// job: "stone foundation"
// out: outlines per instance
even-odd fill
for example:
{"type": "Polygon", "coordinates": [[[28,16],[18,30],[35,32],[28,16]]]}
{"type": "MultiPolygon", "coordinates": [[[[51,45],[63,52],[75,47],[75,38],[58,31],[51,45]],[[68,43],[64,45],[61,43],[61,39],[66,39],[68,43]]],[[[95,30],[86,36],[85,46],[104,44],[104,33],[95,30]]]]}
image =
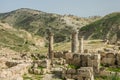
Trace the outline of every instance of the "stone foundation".
{"type": "Polygon", "coordinates": [[[29,70],[29,73],[34,74],[45,74],[50,72],[51,64],[51,60],[46,60],[48,59],[44,60],[37,60],[33,61],[33,65],[32,66],[29,70]]]}
{"type": "Polygon", "coordinates": [[[80,67],[93,67],[95,73],[99,73],[100,63],[100,54],[73,54],[73,58],[72,59],[68,59],[65,61],[69,64],[70,64],[80,67]]]}
{"type": "Polygon", "coordinates": [[[82,68],[75,70],[77,69],[73,69],[63,70],[63,71],[62,75],[63,79],[68,79],[66,80],[71,79],[84,80],[94,80],[93,72],[93,68],[91,67],[80,67],[82,68]]]}
{"type": "Polygon", "coordinates": [[[28,68],[32,65],[30,64],[26,63],[28,64],[24,63],[23,64],[19,64],[16,66],[12,67],[8,69],[4,69],[1,71],[0,72],[0,80],[23,80],[22,77],[22,75],[25,75],[23,74],[28,73],[28,68]]]}

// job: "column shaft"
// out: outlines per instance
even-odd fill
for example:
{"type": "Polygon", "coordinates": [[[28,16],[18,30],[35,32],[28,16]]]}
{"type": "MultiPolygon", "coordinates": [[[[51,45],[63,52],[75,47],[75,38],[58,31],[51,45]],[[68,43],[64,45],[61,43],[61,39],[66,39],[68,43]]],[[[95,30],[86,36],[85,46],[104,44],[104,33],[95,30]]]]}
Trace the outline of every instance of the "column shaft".
{"type": "Polygon", "coordinates": [[[79,42],[78,41],[78,31],[77,30],[73,32],[72,35],[72,41],[71,46],[71,50],[73,53],[77,53],[78,51],[79,42]]]}

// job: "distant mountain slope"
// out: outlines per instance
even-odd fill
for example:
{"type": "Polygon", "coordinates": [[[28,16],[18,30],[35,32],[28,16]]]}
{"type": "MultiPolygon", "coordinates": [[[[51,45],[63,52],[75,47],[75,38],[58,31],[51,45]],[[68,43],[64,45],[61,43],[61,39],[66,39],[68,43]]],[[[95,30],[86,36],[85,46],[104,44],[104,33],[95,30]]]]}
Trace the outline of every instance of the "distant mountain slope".
{"type": "Polygon", "coordinates": [[[107,15],[101,19],[90,24],[81,28],[80,30],[80,34],[85,36],[86,39],[108,39],[113,43],[119,40],[120,40],[120,12],[115,12],[117,13],[112,13],[108,15],[107,15]]]}
{"type": "Polygon", "coordinates": [[[47,31],[47,29],[51,28],[55,34],[55,42],[59,42],[67,40],[69,40],[69,36],[71,32],[72,29],[75,28],[81,28],[81,27],[86,25],[100,18],[100,17],[83,18],[77,17],[78,16],[68,15],[63,15],[65,16],[56,14],[42,12],[37,10],[28,9],[26,8],[21,8],[23,9],[19,9],[11,12],[5,13],[0,14],[0,18],[3,22],[7,22],[8,23],[12,26],[18,29],[18,28],[23,29],[32,33],[36,35],[39,35],[43,37],[46,37],[47,31]]]}
{"type": "Polygon", "coordinates": [[[1,35],[0,40],[0,47],[4,47],[2,48],[6,47],[4,48],[9,48],[18,52],[27,52],[32,51],[35,47],[36,49],[42,46],[43,48],[44,44],[44,40],[40,37],[36,36],[34,36],[28,32],[24,30],[19,29],[19,30],[16,29],[10,26],[8,26],[10,25],[6,23],[2,23],[0,20],[0,37],[1,35]]]}

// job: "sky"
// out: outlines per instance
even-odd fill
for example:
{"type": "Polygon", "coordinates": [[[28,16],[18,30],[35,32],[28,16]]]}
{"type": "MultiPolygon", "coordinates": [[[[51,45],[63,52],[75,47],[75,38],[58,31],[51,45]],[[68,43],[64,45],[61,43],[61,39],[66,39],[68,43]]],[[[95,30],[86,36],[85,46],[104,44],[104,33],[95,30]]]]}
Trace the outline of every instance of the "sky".
{"type": "Polygon", "coordinates": [[[34,9],[50,13],[55,13],[64,15],[65,14],[69,15],[69,14],[78,16],[82,17],[97,16],[103,16],[110,13],[115,12],[120,12],[120,0],[0,0],[0,13],[4,13],[7,12],[21,8],[27,8],[34,9]]]}

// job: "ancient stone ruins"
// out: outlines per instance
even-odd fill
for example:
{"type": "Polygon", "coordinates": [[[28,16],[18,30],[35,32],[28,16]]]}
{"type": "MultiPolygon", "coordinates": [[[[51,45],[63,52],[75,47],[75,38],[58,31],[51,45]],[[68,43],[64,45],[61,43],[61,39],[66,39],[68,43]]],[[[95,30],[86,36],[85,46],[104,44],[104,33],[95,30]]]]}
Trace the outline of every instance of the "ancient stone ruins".
{"type": "MultiPolygon", "coordinates": [[[[59,75],[59,78],[65,80],[94,80],[94,77],[97,76],[106,76],[115,74],[119,76],[120,76],[120,73],[117,73],[110,71],[105,70],[105,67],[109,67],[119,68],[120,66],[120,51],[119,53],[120,47],[113,49],[104,48],[103,50],[99,50],[91,52],[89,50],[85,50],[84,47],[85,47],[83,43],[84,42],[84,38],[82,35],[79,40],[78,37],[78,31],[76,30],[74,30],[72,34],[71,51],[54,51],[53,45],[54,41],[54,35],[51,31],[49,34],[49,41],[48,54],[45,58],[41,59],[38,58],[42,56],[39,54],[31,54],[32,58],[36,58],[35,60],[27,59],[25,58],[29,56],[26,54],[21,54],[22,60],[20,59],[13,60],[11,59],[7,59],[3,57],[0,57],[0,66],[2,67],[0,70],[0,80],[23,80],[22,75],[29,73],[29,74],[44,75],[49,73],[50,75],[51,73],[54,74],[59,75]],[[59,72],[59,74],[55,73],[58,72],[59,72]],[[57,68],[56,66],[57,64],[57,68]],[[103,65],[104,67],[102,67],[103,65]]],[[[44,78],[41,80],[51,80],[53,79],[48,79],[44,78]]]]}

